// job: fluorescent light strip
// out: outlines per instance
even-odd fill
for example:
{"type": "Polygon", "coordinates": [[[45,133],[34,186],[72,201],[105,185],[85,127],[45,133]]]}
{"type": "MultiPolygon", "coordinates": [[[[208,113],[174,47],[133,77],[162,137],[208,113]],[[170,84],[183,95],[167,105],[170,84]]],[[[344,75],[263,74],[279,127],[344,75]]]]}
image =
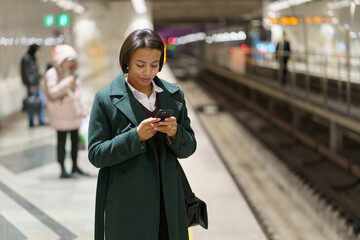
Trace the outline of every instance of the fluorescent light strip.
{"type": "Polygon", "coordinates": [[[138,14],[142,14],[146,12],[147,10],[146,3],[145,5],[145,0],[131,0],[131,2],[136,13],[138,14]]]}
{"type": "Polygon", "coordinates": [[[202,32],[195,33],[175,38],[176,40],[176,45],[182,45],[194,42],[201,41],[205,40],[208,44],[210,44],[214,42],[222,42],[237,41],[241,41],[246,39],[247,37],[245,32],[244,31],[241,31],[237,32],[226,32],[222,33],[214,34],[211,36],[207,36],[206,33],[202,32]]]}
{"type": "Polygon", "coordinates": [[[81,14],[85,12],[85,8],[80,4],[71,0],[43,0],[43,2],[54,2],[56,5],[65,10],[71,10],[75,12],[76,13],[81,14]]]}
{"type": "Polygon", "coordinates": [[[292,6],[295,6],[303,4],[309,2],[313,1],[311,0],[278,0],[280,1],[275,1],[269,4],[268,9],[272,11],[277,11],[289,8],[292,6]]]}

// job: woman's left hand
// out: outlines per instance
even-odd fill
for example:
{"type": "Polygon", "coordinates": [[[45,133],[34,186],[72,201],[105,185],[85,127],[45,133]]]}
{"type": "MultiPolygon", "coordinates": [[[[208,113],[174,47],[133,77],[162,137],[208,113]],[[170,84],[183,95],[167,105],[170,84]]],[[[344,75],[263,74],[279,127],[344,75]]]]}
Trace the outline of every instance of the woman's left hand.
{"type": "Polygon", "coordinates": [[[177,122],[176,118],[172,116],[173,117],[167,118],[163,121],[158,122],[154,124],[155,126],[155,128],[154,129],[160,132],[167,134],[168,136],[173,138],[176,137],[177,131],[177,122]]]}

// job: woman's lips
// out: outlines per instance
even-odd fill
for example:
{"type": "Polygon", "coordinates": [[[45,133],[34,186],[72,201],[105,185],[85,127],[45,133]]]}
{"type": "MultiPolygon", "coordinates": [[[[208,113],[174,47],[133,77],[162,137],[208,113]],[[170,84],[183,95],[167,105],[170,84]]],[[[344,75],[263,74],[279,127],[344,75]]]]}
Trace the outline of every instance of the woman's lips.
{"type": "Polygon", "coordinates": [[[140,79],[144,82],[150,82],[151,80],[151,78],[142,78],[140,79]]]}

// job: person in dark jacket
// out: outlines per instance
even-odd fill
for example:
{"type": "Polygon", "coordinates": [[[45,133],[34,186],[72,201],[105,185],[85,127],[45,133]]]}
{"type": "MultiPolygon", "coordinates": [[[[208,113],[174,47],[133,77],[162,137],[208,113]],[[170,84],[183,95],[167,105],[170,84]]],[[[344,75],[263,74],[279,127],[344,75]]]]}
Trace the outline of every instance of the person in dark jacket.
{"type": "MultiPolygon", "coordinates": [[[[27,95],[29,96],[33,95],[39,97],[42,103],[41,108],[38,114],[39,125],[45,125],[45,98],[43,93],[39,85],[40,83],[41,75],[38,70],[37,63],[36,64],[37,53],[40,49],[40,46],[36,44],[29,45],[29,47],[27,52],[21,60],[21,76],[23,84],[27,87],[27,95]]],[[[29,123],[29,127],[34,127],[34,113],[28,112],[29,123]]]]}
{"type": "Polygon", "coordinates": [[[95,239],[117,240],[121,239],[132,240],[188,240],[187,216],[178,158],[186,158],[193,154],[196,148],[196,141],[187,112],[183,91],[178,87],[159,78],[155,75],[162,69],[164,58],[164,45],[158,34],[149,29],[134,30],[125,40],[120,51],[120,65],[123,71],[107,86],[96,93],[90,117],[89,130],[89,160],[95,167],[100,168],[97,187],[95,219],[95,239]],[[158,109],[170,109],[174,111],[173,116],[162,121],[155,117],[158,109]]]}
{"type": "Polygon", "coordinates": [[[286,35],[284,35],[284,39],[282,42],[278,42],[276,48],[276,56],[278,60],[279,64],[279,70],[278,74],[280,79],[281,85],[285,85],[288,71],[287,68],[288,70],[287,64],[288,66],[288,61],[290,57],[291,50],[290,46],[290,42],[288,40],[288,36],[286,35]]]}

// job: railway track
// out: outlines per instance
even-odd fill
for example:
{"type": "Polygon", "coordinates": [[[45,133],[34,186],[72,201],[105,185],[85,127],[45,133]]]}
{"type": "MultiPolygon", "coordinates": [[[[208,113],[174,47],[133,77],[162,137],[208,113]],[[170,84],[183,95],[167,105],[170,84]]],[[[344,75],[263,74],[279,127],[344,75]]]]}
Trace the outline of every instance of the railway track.
{"type": "MultiPolygon", "coordinates": [[[[359,176],[355,175],[347,166],[342,166],[327,155],[325,150],[319,151],[318,147],[322,145],[325,130],[323,126],[319,123],[312,121],[303,120],[301,130],[297,130],[297,135],[292,133],[293,129],[286,121],[290,119],[289,112],[290,106],[286,106],[286,103],[279,106],[277,111],[269,113],[264,106],[266,106],[266,96],[257,95],[257,104],[251,101],[251,94],[245,96],[240,94],[242,87],[228,79],[224,79],[209,72],[203,72],[199,78],[199,84],[216,99],[218,103],[221,107],[232,114],[241,124],[245,126],[259,139],[278,156],[287,167],[309,187],[315,192],[320,201],[324,203],[331,212],[336,212],[335,217],[332,215],[331,219],[323,219],[326,221],[333,221],[332,226],[339,229],[336,229],[344,239],[360,239],[360,183],[359,176]],[[306,145],[300,140],[299,136],[309,139],[316,143],[316,149],[306,145]]],[[[346,144],[355,145],[359,143],[348,140],[346,144]]],[[[360,160],[360,156],[356,153],[351,156],[360,160]]],[[[347,156],[338,156],[345,160],[347,156]]],[[[313,211],[320,211],[318,208],[313,211]]]]}

